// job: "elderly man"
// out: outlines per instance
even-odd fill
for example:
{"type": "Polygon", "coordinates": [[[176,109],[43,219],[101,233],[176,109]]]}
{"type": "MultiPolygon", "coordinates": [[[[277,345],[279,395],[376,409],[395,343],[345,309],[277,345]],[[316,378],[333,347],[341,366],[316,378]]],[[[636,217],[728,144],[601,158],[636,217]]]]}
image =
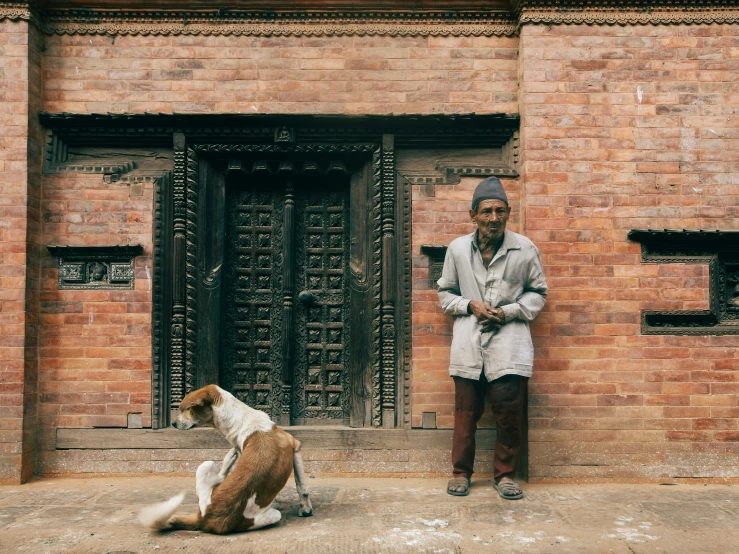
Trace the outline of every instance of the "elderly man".
{"type": "Polygon", "coordinates": [[[452,452],[453,477],[448,484],[447,492],[452,495],[463,496],[468,494],[475,456],[475,434],[478,422],[484,411],[485,395],[490,395],[497,434],[494,455],[494,487],[502,498],[512,500],[522,498],[523,492],[513,479],[520,455],[526,383],[532,373],[533,353],[529,324],[543,308],[546,299],[547,287],[538,250],[528,238],[505,229],[511,210],[499,178],[489,177],[481,182],[474,192],[470,217],[477,227],[476,232],[454,239],[447,250],[442,276],[438,281],[440,303],[445,312],[454,316],[453,337],[449,372],[455,382],[455,421],[452,452]]]}

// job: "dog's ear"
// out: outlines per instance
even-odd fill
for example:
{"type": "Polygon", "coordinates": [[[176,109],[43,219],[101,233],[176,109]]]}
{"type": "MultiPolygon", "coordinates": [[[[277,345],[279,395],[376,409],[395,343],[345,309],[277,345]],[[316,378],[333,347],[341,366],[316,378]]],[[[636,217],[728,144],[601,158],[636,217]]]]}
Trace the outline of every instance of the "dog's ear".
{"type": "Polygon", "coordinates": [[[202,395],[194,395],[194,393],[190,393],[193,395],[189,395],[180,403],[180,411],[184,411],[192,408],[199,407],[203,407],[211,405],[209,398],[202,395]]]}
{"type": "Polygon", "coordinates": [[[204,407],[218,405],[221,399],[220,394],[215,386],[211,385],[207,386],[192,392],[185,396],[180,405],[180,412],[194,407],[204,407]]]}

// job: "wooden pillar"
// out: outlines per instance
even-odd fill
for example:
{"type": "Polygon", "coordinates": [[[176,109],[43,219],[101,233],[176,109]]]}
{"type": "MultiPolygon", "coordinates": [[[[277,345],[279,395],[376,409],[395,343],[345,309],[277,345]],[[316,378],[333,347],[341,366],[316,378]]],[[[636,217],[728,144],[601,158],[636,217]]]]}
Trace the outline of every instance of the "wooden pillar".
{"type": "Polygon", "coordinates": [[[382,141],[382,294],[381,317],[381,384],[382,428],[395,428],[396,401],[395,302],[395,267],[396,263],[395,248],[395,190],[396,186],[395,175],[394,136],[386,133],[382,141]]]}
{"type": "Polygon", "coordinates": [[[295,314],[295,191],[293,181],[286,181],[285,186],[283,245],[284,249],[283,268],[283,287],[282,348],[282,406],[280,416],[280,424],[284,426],[291,424],[292,398],[292,389],[295,365],[295,341],[294,336],[295,314]]]}

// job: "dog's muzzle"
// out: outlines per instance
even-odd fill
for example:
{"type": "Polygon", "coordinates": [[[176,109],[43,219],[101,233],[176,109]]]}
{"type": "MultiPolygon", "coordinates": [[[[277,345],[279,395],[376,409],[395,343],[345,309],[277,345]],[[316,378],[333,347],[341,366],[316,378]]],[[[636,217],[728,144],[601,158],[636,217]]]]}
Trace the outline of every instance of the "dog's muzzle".
{"type": "Polygon", "coordinates": [[[182,421],[178,419],[172,423],[172,427],[173,427],[180,430],[187,430],[192,428],[196,426],[197,425],[193,422],[189,421],[182,421]]]}

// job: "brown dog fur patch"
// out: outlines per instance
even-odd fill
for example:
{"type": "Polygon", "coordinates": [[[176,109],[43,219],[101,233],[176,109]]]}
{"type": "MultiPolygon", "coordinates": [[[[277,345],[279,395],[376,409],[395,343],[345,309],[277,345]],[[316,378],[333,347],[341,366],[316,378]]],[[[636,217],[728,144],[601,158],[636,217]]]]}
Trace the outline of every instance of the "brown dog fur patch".
{"type": "Polygon", "coordinates": [[[213,490],[210,504],[199,522],[199,529],[216,534],[222,534],[245,531],[254,525],[254,520],[245,518],[244,511],[250,498],[256,493],[255,503],[262,508],[268,507],[285,485],[293,470],[293,453],[299,446],[299,442],[276,425],[271,432],[256,432],[250,435],[243,444],[242,452],[233,470],[222,483],[213,490]]]}
{"type": "Polygon", "coordinates": [[[207,407],[218,406],[222,404],[223,400],[217,386],[213,385],[207,385],[207,386],[187,394],[180,404],[179,408],[181,412],[183,412],[194,407],[207,407]]]}

